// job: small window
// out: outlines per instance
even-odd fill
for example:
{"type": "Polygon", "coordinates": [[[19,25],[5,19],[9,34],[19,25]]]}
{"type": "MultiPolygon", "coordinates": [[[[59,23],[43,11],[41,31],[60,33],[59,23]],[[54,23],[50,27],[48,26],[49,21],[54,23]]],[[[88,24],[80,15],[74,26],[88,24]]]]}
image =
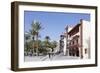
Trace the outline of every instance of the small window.
{"type": "Polygon", "coordinates": [[[77,38],[76,43],[78,43],[78,39],[77,38]]]}
{"type": "Polygon", "coordinates": [[[73,43],[74,45],[74,40],[73,43]]]}

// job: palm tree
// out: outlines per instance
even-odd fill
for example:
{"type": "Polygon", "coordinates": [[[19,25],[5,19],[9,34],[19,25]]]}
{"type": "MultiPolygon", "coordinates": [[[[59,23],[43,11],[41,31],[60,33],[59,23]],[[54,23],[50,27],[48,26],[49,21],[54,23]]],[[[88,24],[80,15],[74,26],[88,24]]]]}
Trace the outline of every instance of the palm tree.
{"type": "Polygon", "coordinates": [[[45,39],[48,43],[50,39],[50,37],[48,36],[46,36],[45,39]]]}
{"type": "Polygon", "coordinates": [[[47,49],[50,45],[50,41],[49,43],[50,38],[51,37],[47,36],[45,38],[45,42],[47,49]]]}
{"type": "Polygon", "coordinates": [[[37,44],[36,45],[37,49],[36,50],[38,56],[38,43],[39,31],[42,29],[41,24],[41,23],[37,21],[33,21],[31,25],[31,27],[32,27],[30,31],[31,33],[34,37],[34,39],[35,39],[37,44]]]}
{"type": "Polygon", "coordinates": [[[52,50],[52,52],[55,50],[53,49],[57,47],[57,43],[58,42],[54,41],[52,43],[51,41],[51,46],[50,46],[52,50]]]}
{"type": "Polygon", "coordinates": [[[36,33],[33,29],[32,27],[29,31],[29,34],[32,35],[33,45],[32,43],[33,48],[33,52],[36,52],[34,51],[35,49],[35,37],[36,33]]]}
{"type": "Polygon", "coordinates": [[[30,36],[26,33],[24,35],[24,41],[25,39],[24,44],[25,48],[25,52],[28,53],[29,49],[30,49],[28,44],[30,36]]]}

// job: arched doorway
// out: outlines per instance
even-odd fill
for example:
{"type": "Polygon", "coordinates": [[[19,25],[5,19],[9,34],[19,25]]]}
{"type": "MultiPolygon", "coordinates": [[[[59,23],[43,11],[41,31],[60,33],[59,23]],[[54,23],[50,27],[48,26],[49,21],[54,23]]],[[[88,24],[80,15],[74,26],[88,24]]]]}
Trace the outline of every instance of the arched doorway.
{"type": "Polygon", "coordinates": [[[72,51],[72,55],[75,56],[75,48],[73,48],[72,51]]]}
{"type": "Polygon", "coordinates": [[[69,56],[72,56],[72,48],[70,48],[69,51],[69,56]]]}
{"type": "Polygon", "coordinates": [[[79,48],[77,46],[76,51],[76,56],[79,57],[79,48]]]}

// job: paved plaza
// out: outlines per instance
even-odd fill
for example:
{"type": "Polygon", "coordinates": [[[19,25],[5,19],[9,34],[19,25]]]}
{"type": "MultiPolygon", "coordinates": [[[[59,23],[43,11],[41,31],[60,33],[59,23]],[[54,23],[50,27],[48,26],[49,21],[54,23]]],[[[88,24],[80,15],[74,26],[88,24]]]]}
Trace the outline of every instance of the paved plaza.
{"type": "Polygon", "coordinates": [[[34,61],[47,61],[60,60],[68,60],[75,59],[79,59],[79,57],[74,57],[76,56],[72,57],[74,56],[67,56],[65,55],[64,57],[63,53],[61,53],[57,55],[53,55],[49,56],[50,55],[42,56],[25,56],[25,62],[34,61]]]}

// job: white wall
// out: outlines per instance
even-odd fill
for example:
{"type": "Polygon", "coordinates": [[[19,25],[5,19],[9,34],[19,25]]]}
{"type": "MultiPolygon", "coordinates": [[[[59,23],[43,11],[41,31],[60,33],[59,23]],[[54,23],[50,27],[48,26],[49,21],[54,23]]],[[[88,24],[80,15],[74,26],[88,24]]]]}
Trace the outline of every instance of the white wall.
{"type": "Polygon", "coordinates": [[[66,54],[66,46],[67,48],[66,43],[67,41],[65,36],[64,39],[64,48],[63,51],[65,56],[66,54]]]}
{"type": "MultiPolygon", "coordinates": [[[[82,29],[83,27],[82,31],[83,35],[82,34],[83,38],[83,58],[86,58],[84,59],[88,58],[90,57],[88,57],[90,53],[88,51],[91,51],[89,50],[89,46],[90,36],[91,38],[90,33],[91,33],[90,30],[90,25],[91,25],[89,21],[87,21],[83,20],[82,23],[82,29]],[[85,49],[87,49],[87,53],[86,55],[85,53],[85,49]]],[[[92,41],[92,38],[91,39],[92,41]]]]}
{"type": "MultiPolygon", "coordinates": [[[[11,57],[10,56],[11,52],[11,48],[10,44],[11,46],[10,41],[11,43],[10,39],[11,41],[10,37],[12,36],[10,36],[11,32],[10,34],[11,28],[11,24],[10,26],[11,22],[9,21],[11,21],[10,6],[11,1],[15,1],[13,0],[0,0],[0,73],[14,73],[14,72],[10,70],[10,61],[11,57]]],[[[65,72],[70,73],[99,73],[100,71],[100,66],[96,67],[92,67],[82,68],[76,68],[70,69],[72,68],[68,69],[61,69],[49,70],[35,71],[33,72],[34,71],[30,71],[22,72],[23,73],[56,73],[58,72],[67,73],[65,72]]],[[[47,2],[55,3],[70,4],[74,4],[89,5],[99,5],[99,7],[99,10],[100,9],[100,8],[99,2],[100,4],[100,0],[18,0],[21,1],[32,1],[47,2]]],[[[98,37],[100,37],[100,33],[98,33],[98,37]]],[[[99,56],[99,66],[100,64],[100,58],[99,56]]],[[[98,16],[99,20],[100,18],[100,16],[99,18],[100,14],[99,15],[98,16]]],[[[99,40],[99,44],[100,42],[100,38],[97,40],[99,40]]],[[[99,48],[98,51],[99,53],[100,51],[100,50],[99,48]]],[[[98,11],[99,14],[100,12],[100,10],[98,11]]],[[[99,21],[98,25],[100,23],[99,21]]],[[[97,26],[100,27],[100,25],[97,26]]],[[[97,30],[100,31],[100,29],[97,30]]],[[[98,55],[100,56],[100,53],[98,55]]],[[[99,46],[100,49],[100,45],[99,46]]]]}

